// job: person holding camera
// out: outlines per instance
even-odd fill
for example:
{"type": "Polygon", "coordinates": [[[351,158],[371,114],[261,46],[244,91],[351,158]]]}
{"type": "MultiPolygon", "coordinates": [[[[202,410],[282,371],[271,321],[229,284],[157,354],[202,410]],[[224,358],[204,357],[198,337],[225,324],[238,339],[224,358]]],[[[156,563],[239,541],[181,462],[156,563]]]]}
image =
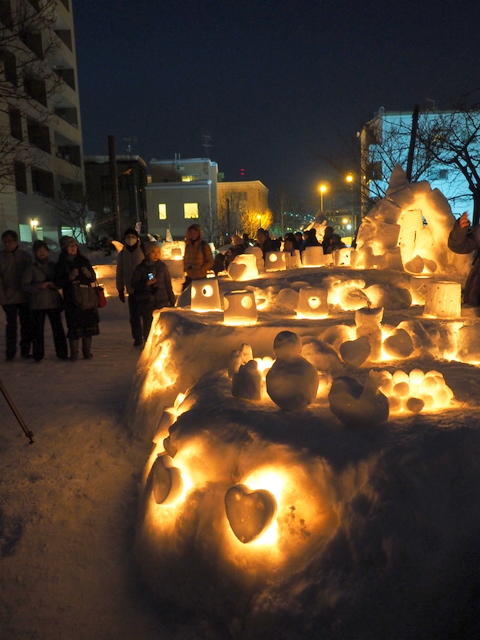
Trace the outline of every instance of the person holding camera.
{"type": "Polygon", "coordinates": [[[143,339],[145,343],[148,337],[153,318],[153,311],[168,306],[175,306],[175,296],[173,292],[170,275],[167,266],[161,259],[161,249],[157,243],[150,242],[145,244],[144,249],[145,259],[134,269],[131,281],[131,286],[133,290],[133,308],[136,322],[141,326],[143,339]]]}

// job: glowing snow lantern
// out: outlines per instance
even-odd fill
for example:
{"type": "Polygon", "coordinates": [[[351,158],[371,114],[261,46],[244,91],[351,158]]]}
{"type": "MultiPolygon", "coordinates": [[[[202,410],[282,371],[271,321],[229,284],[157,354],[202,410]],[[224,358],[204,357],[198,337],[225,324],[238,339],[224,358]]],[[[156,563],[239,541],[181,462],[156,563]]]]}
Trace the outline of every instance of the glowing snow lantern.
{"type": "Polygon", "coordinates": [[[244,485],[235,485],[228,490],[225,496],[225,507],[226,513],[231,529],[239,540],[245,544],[257,538],[270,524],[276,512],[276,502],[274,496],[269,492],[265,490],[260,490],[252,491],[244,485]]]}
{"type": "Polygon", "coordinates": [[[283,252],[276,252],[267,252],[265,259],[265,267],[267,271],[273,271],[284,270],[286,267],[286,262],[285,258],[286,254],[283,252]]]}
{"type": "Polygon", "coordinates": [[[328,293],[326,289],[315,287],[301,287],[299,293],[298,302],[296,312],[298,317],[315,318],[322,318],[328,316],[328,293]]]}
{"type": "Polygon", "coordinates": [[[458,282],[438,281],[430,281],[427,285],[426,290],[424,314],[440,318],[461,317],[461,286],[458,282]]]}
{"type": "Polygon", "coordinates": [[[191,285],[191,310],[197,312],[221,311],[221,301],[218,280],[214,278],[194,280],[191,285]]]}
{"type": "Polygon", "coordinates": [[[230,291],[224,295],[224,324],[231,325],[251,325],[256,324],[258,316],[254,292],[245,290],[230,291]]]}
{"type": "Polygon", "coordinates": [[[327,256],[323,252],[323,248],[320,246],[309,246],[304,249],[302,256],[302,260],[303,266],[312,267],[325,266],[327,261],[326,260],[327,256]]]}
{"type": "Polygon", "coordinates": [[[235,257],[228,267],[228,273],[231,278],[236,281],[242,281],[259,278],[259,272],[257,266],[257,257],[253,254],[248,254],[241,254],[235,257]]]}
{"type": "Polygon", "coordinates": [[[347,267],[350,266],[351,260],[351,248],[346,247],[337,250],[333,252],[333,258],[334,266],[343,266],[347,267]]]}
{"type": "Polygon", "coordinates": [[[291,269],[300,268],[302,265],[301,256],[299,251],[295,250],[292,256],[289,252],[285,253],[285,257],[286,267],[287,269],[291,269]]]}

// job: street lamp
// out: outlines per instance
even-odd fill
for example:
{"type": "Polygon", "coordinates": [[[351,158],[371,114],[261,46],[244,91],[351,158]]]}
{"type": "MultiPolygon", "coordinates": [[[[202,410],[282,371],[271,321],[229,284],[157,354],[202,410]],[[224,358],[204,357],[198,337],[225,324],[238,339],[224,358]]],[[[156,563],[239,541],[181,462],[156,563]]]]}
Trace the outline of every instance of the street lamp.
{"type": "Polygon", "coordinates": [[[320,210],[322,214],[324,210],[324,195],[328,190],[328,185],[324,183],[321,183],[318,188],[318,190],[320,194],[320,210]]]}
{"type": "Polygon", "coordinates": [[[32,219],[30,219],[30,224],[32,235],[32,240],[36,240],[37,238],[36,232],[38,227],[39,227],[39,220],[36,218],[32,219]]]}
{"type": "Polygon", "coordinates": [[[355,197],[353,185],[355,180],[354,175],[352,172],[348,172],[345,176],[345,182],[349,185],[351,193],[351,201],[352,217],[355,224],[355,228],[357,225],[357,220],[355,208],[355,197]]]}

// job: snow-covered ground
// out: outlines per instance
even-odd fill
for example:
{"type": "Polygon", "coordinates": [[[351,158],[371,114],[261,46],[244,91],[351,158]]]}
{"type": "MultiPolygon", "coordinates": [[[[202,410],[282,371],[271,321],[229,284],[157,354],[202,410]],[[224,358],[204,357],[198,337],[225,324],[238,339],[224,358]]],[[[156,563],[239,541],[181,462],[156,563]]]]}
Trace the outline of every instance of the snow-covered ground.
{"type": "Polygon", "coordinates": [[[110,298],[108,306],[101,311],[101,335],[94,339],[93,360],[72,363],[56,360],[48,335],[46,358],[41,364],[16,358],[11,364],[4,361],[4,326],[2,309],[0,324],[0,376],[35,436],[35,444],[29,445],[0,396],[0,638],[7,640],[91,640],[179,638],[197,637],[181,626],[166,631],[165,614],[160,614],[137,578],[132,550],[133,532],[136,514],[138,484],[147,450],[145,443],[130,437],[125,420],[125,410],[138,355],[132,346],[126,309],[118,300],[110,298]]]}

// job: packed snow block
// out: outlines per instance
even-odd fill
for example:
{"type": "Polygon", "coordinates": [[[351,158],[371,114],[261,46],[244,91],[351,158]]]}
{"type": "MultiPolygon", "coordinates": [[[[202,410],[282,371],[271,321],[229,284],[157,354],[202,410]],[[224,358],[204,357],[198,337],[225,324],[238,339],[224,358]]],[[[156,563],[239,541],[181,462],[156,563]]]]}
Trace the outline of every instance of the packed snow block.
{"type": "Polygon", "coordinates": [[[480,362],[480,326],[478,323],[473,325],[467,325],[462,327],[458,332],[458,357],[465,362],[480,362]]]}
{"type": "Polygon", "coordinates": [[[344,425],[352,427],[358,426],[365,427],[372,427],[380,425],[386,422],[389,416],[389,405],[387,397],[378,390],[378,386],[376,380],[368,379],[364,387],[352,377],[343,376],[334,380],[328,398],[331,411],[344,425]]]}
{"type": "Polygon", "coordinates": [[[412,302],[412,297],[410,292],[408,289],[391,284],[375,284],[363,289],[370,302],[373,307],[382,307],[387,310],[397,310],[410,307],[412,302]]]}
{"type": "Polygon", "coordinates": [[[425,275],[416,277],[415,276],[411,277],[410,282],[410,290],[412,298],[412,305],[424,305],[427,293],[428,285],[430,281],[430,277],[425,275]]]}
{"type": "Polygon", "coordinates": [[[367,327],[376,328],[381,325],[383,318],[384,311],[383,307],[377,307],[371,308],[367,307],[363,307],[356,310],[355,313],[355,322],[357,329],[361,327],[367,327]]]}
{"type": "Polygon", "coordinates": [[[241,290],[228,292],[224,296],[224,323],[228,325],[251,325],[256,323],[258,318],[255,295],[253,291],[241,290]]]}
{"type": "Polygon", "coordinates": [[[397,329],[393,334],[384,340],[383,347],[386,353],[390,356],[396,358],[407,358],[411,356],[414,350],[414,345],[411,337],[404,329],[397,329]]]}
{"type": "Polygon", "coordinates": [[[355,332],[353,328],[347,325],[333,325],[325,329],[319,333],[319,337],[322,341],[331,346],[338,351],[343,343],[353,338],[355,332]]]}
{"type": "Polygon", "coordinates": [[[300,251],[296,250],[291,255],[289,252],[285,253],[285,263],[287,269],[294,269],[302,267],[302,263],[300,251]]]}
{"type": "Polygon", "coordinates": [[[382,339],[381,322],[383,318],[383,307],[378,308],[361,308],[355,312],[356,335],[358,339],[363,337],[367,337],[370,345],[370,359],[374,361],[380,360],[381,356],[382,339]]]}
{"type": "Polygon", "coordinates": [[[459,282],[439,281],[431,281],[427,283],[426,292],[424,314],[427,315],[440,318],[459,318],[461,315],[461,286],[459,282]]]}
{"type": "Polygon", "coordinates": [[[261,376],[258,370],[258,366],[256,360],[251,360],[245,364],[241,365],[236,373],[234,373],[232,380],[232,396],[247,400],[258,401],[261,397],[261,376]]]}
{"type": "Polygon", "coordinates": [[[218,281],[216,278],[208,278],[206,279],[194,280],[191,284],[191,310],[197,312],[221,311],[222,307],[218,281]]]}
{"type": "Polygon", "coordinates": [[[288,288],[282,288],[278,293],[275,300],[276,305],[277,309],[285,309],[286,312],[293,312],[297,308],[299,296],[299,292],[294,289],[288,288]]]}
{"type": "Polygon", "coordinates": [[[231,528],[236,537],[244,544],[249,543],[260,535],[269,525],[275,513],[276,507],[275,497],[269,492],[264,490],[250,491],[245,485],[237,485],[229,488],[225,495],[225,504],[226,514],[231,528]]]}
{"type": "Polygon", "coordinates": [[[244,253],[234,257],[228,268],[228,274],[233,281],[243,281],[259,278],[259,272],[257,266],[257,257],[253,254],[244,253]]]}
{"type": "Polygon", "coordinates": [[[258,273],[262,273],[265,271],[265,267],[264,263],[262,250],[258,247],[247,247],[245,254],[248,255],[255,255],[258,273]]]}
{"type": "Polygon", "coordinates": [[[327,262],[326,257],[323,252],[323,248],[320,246],[308,246],[303,250],[302,255],[302,262],[303,266],[308,267],[312,267],[325,266],[327,262]]]}
{"type": "Polygon", "coordinates": [[[286,253],[278,251],[268,252],[265,257],[265,267],[266,271],[278,271],[286,269],[286,253]]]}
{"type": "Polygon", "coordinates": [[[430,353],[433,357],[434,353],[433,350],[438,342],[439,336],[435,327],[435,334],[436,338],[434,341],[422,322],[418,320],[408,320],[400,323],[397,327],[397,329],[405,330],[410,336],[413,342],[414,348],[421,353],[430,353]]]}
{"type": "Polygon", "coordinates": [[[276,359],[266,376],[266,387],[268,395],[282,410],[289,411],[305,409],[315,399],[318,386],[318,371],[306,359],[300,356],[302,345],[299,336],[293,332],[283,330],[275,338],[273,347],[276,359]]]}
{"type": "Polygon", "coordinates": [[[103,287],[106,295],[110,297],[118,296],[116,285],[116,264],[102,264],[100,265],[93,265],[94,270],[97,278],[98,283],[103,287]]]}
{"type": "Polygon", "coordinates": [[[363,336],[354,340],[349,340],[340,345],[340,354],[344,362],[356,367],[360,367],[371,355],[371,346],[368,336],[363,336]]]}
{"type": "Polygon", "coordinates": [[[319,371],[337,374],[343,369],[343,365],[335,349],[325,342],[313,338],[309,338],[304,342],[302,350],[302,356],[307,360],[319,371]]]}
{"type": "Polygon", "coordinates": [[[360,279],[355,280],[335,281],[330,285],[328,296],[328,302],[333,306],[341,308],[343,310],[355,310],[364,307],[370,306],[370,300],[363,290],[365,287],[365,281],[360,279]]]}
{"type": "Polygon", "coordinates": [[[301,287],[298,293],[298,302],[296,310],[297,315],[301,317],[312,318],[317,318],[326,317],[328,314],[328,293],[325,288],[315,287],[301,287]]]}
{"type": "Polygon", "coordinates": [[[253,352],[251,347],[249,344],[243,343],[240,348],[232,352],[229,360],[228,367],[228,372],[230,377],[233,377],[239,371],[240,367],[248,362],[253,360],[253,352]]]}

